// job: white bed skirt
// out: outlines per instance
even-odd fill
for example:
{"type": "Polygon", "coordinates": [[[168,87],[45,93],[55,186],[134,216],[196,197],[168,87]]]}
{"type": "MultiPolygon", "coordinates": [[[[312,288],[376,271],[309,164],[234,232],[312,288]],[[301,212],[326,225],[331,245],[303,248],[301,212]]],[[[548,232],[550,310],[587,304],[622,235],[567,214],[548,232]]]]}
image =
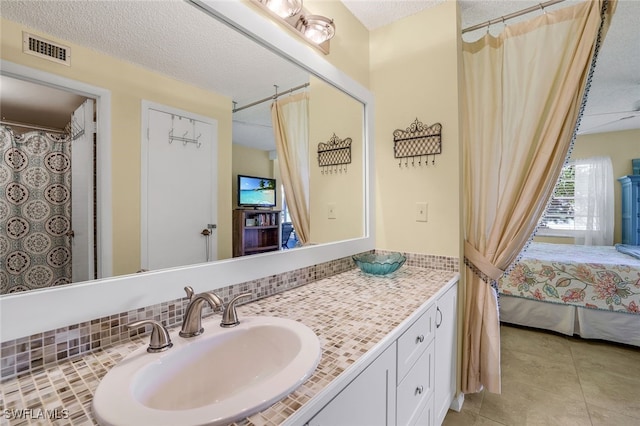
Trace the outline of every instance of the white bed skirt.
{"type": "Polygon", "coordinates": [[[544,302],[500,294],[500,318],[502,322],[554,331],[566,335],[577,335],[589,339],[601,339],[640,347],[640,315],[619,313],[544,302]]]}

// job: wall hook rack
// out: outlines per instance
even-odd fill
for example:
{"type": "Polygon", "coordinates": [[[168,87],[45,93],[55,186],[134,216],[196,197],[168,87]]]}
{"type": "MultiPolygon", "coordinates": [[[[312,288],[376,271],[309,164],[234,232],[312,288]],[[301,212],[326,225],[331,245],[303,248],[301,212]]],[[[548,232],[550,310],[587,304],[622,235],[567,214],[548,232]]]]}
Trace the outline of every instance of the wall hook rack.
{"type": "Polygon", "coordinates": [[[347,172],[347,165],[351,163],[351,148],[352,138],[339,139],[334,133],[327,143],[318,143],[318,164],[321,169],[321,174],[327,174],[347,172]]]}
{"type": "Polygon", "coordinates": [[[75,117],[72,116],[71,119],[70,123],[68,123],[66,129],[69,133],[72,141],[73,140],[74,141],[84,135],[85,131],[85,129],[78,122],[75,117]]]}
{"type": "MultiPolygon", "coordinates": [[[[168,134],[169,140],[169,144],[171,144],[175,141],[183,142],[183,146],[185,146],[189,143],[196,144],[196,148],[200,148],[202,144],[199,140],[202,134],[195,135],[195,120],[189,119],[192,125],[192,134],[196,137],[187,137],[189,131],[185,131],[182,136],[178,136],[174,135],[175,126],[174,125],[175,115],[172,115],[172,127],[168,134]]],[[[181,119],[185,117],[177,117],[181,119]]]]}
{"type": "Polygon", "coordinates": [[[404,130],[398,129],[393,132],[394,140],[394,157],[399,160],[399,167],[402,167],[403,159],[405,167],[408,167],[410,158],[412,166],[416,166],[415,160],[418,159],[418,166],[422,166],[422,157],[426,157],[424,164],[428,166],[429,156],[432,156],[432,164],[435,165],[435,154],[441,154],[442,146],[441,133],[442,135],[442,126],[439,122],[430,126],[426,126],[416,118],[414,122],[404,130]]]}

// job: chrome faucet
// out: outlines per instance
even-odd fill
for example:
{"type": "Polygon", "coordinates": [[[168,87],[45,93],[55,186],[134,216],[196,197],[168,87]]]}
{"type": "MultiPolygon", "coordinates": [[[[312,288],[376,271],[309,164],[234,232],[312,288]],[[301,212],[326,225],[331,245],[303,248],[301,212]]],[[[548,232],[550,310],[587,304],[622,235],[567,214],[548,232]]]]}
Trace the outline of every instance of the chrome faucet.
{"type": "Polygon", "coordinates": [[[198,294],[194,294],[193,289],[189,286],[185,287],[185,291],[190,300],[184,315],[182,327],[179,336],[187,338],[199,335],[204,331],[201,324],[202,314],[202,309],[205,302],[209,304],[214,311],[223,309],[223,302],[217,295],[211,292],[207,292],[198,294]]]}

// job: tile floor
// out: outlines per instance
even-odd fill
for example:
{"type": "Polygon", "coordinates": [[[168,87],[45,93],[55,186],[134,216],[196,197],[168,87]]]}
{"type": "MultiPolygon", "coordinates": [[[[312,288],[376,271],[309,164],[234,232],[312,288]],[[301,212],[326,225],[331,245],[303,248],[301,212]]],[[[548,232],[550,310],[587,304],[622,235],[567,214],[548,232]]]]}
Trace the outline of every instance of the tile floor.
{"type": "Polygon", "coordinates": [[[567,337],[547,332],[502,325],[501,329],[502,359],[502,395],[497,395],[485,392],[465,396],[463,408],[460,413],[449,411],[444,421],[443,426],[517,426],[521,425],[632,426],[640,425],[640,349],[631,347],[567,337]]]}

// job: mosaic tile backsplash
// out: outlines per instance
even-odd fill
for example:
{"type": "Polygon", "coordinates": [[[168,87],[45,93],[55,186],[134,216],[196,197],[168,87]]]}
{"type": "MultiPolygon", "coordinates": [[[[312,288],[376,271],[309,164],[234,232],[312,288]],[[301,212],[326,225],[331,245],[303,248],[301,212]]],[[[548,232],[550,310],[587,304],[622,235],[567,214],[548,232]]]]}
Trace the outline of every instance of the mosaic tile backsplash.
{"type": "MultiPolygon", "coordinates": [[[[90,407],[92,395],[100,380],[110,368],[132,351],[147,343],[147,338],[124,328],[125,324],[143,318],[151,318],[161,321],[168,327],[180,325],[187,299],[180,299],[140,309],[3,343],[1,351],[2,365],[2,383],[0,397],[0,424],[7,424],[7,409],[28,409],[33,411],[21,421],[12,420],[9,424],[47,424],[37,415],[55,417],[55,424],[94,424],[90,407]]],[[[331,339],[331,330],[326,327],[335,320],[331,307],[336,304],[335,291],[350,292],[358,296],[348,304],[372,303],[368,297],[364,302],[359,286],[370,287],[362,278],[375,279],[360,274],[349,257],[287,273],[216,290],[217,294],[226,302],[238,294],[249,291],[254,294],[253,302],[238,307],[239,315],[274,315],[304,320],[322,339],[331,339]]],[[[397,279],[410,274],[433,274],[418,281],[429,283],[435,291],[458,271],[458,259],[406,254],[407,258],[406,266],[392,285],[380,286],[378,280],[374,285],[388,297],[399,299],[419,290],[421,294],[414,304],[402,304],[404,309],[386,312],[386,306],[375,306],[380,316],[390,328],[375,326],[370,339],[356,333],[359,347],[349,349],[343,364],[335,364],[336,354],[323,354],[322,366],[325,359],[333,361],[328,371],[319,368],[315,375],[296,392],[243,424],[278,424],[354,361],[348,356],[358,356],[370,348],[414,310],[430,295],[421,293],[428,289],[416,287],[414,279],[404,281],[397,279]]],[[[344,348],[344,338],[351,334],[343,330],[339,334],[341,341],[332,348],[344,348]]],[[[371,305],[354,310],[363,314],[368,321],[371,305]]],[[[341,294],[340,303],[346,303],[341,294]]]]}
{"type": "MultiPolygon", "coordinates": [[[[44,366],[93,351],[125,340],[137,334],[137,330],[129,330],[124,326],[131,322],[144,319],[152,319],[162,322],[167,328],[181,324],[188,301],[186,297],[151,306],[96,319],[86,322],[2,343],[0,350],[0,376],[2,380],[40,368],[44,366]]],[[[348,257],[281,274],[218,289],[214,291],[226,302],[241,293],[251,292],[254,297],[243,303],[262,298],[330,276],[343,272],[354,267],[353,261],[348,257]]],[[[205,315],[212,314],[208,306],[205,310],[205,315]]]]}

